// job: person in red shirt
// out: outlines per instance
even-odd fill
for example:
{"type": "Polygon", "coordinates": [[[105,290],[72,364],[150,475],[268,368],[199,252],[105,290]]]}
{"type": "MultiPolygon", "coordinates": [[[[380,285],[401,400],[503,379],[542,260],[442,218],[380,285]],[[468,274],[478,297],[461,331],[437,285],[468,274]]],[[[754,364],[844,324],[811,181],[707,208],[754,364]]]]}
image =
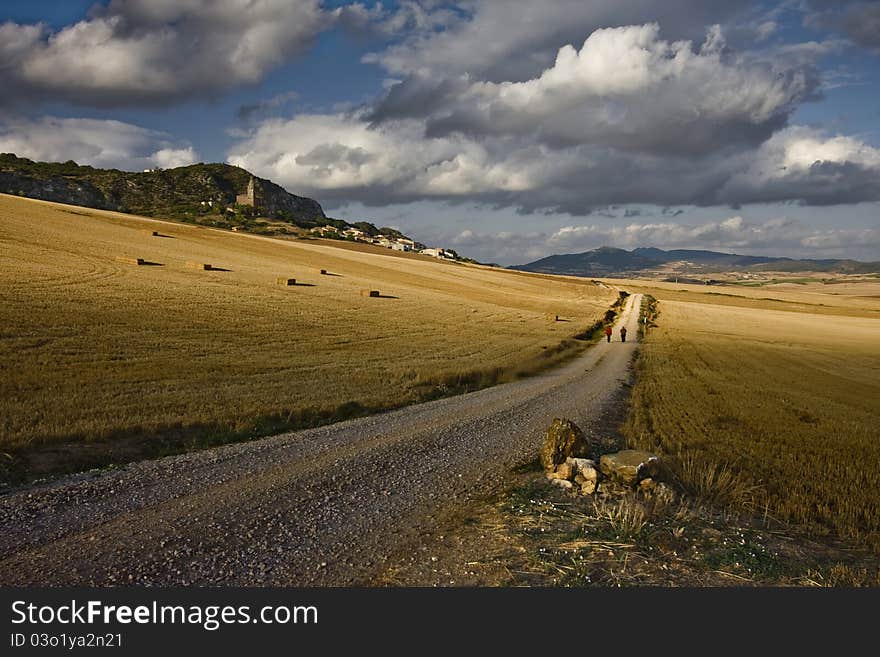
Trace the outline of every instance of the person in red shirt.
{"type": "Polygon", "coordinates": [[[612,329],[610,325],[605,328],[605,333],[607,340],[607,342],[611,342],[612,333],[612,329]]]}

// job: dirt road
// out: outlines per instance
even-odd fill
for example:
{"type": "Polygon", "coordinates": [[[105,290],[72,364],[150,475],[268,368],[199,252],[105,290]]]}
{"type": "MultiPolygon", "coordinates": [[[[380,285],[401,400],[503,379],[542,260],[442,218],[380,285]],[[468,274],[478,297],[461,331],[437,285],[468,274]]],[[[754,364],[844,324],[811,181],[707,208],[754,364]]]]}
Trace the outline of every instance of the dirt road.
{"type": "Polygon", "coordinates": [[[627,380],[634,351],[640,295],[630,296],[609,345],[604,340],[564,367],[539,376],[379,415],[257,441],[141,463],[98,473],[88,473],[0,496],[0,585],[232,585],[271,586],[354,585],[367,581],[393,550],[398,550],[434,521],[440,513],[495,488],[509,469],[536,458],[543,432],[554,417],[569,417],[585,429],[596,431],[595,420],[627,380]],[[631,339],[621,345],[618,328],[625,324],[631,339]]]}

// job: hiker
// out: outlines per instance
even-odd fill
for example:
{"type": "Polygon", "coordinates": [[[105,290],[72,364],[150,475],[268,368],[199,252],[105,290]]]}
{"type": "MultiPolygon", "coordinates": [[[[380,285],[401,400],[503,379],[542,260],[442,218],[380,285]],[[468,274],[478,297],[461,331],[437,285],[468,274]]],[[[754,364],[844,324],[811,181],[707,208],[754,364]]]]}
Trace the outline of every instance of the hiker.
{"type": "Polygon", "coordinates": [[[625,342],[626,340],[626,335],[627,331],[625,327],[621,327],[620,331],[621,341],[621,342],[625,342]]]}
{"type": "Polygon", "coordinates": [[[610,325],[605,328],[605,333],[607,340],[607,342],[611,343],[612,333],[612,328],[610,325]]]}

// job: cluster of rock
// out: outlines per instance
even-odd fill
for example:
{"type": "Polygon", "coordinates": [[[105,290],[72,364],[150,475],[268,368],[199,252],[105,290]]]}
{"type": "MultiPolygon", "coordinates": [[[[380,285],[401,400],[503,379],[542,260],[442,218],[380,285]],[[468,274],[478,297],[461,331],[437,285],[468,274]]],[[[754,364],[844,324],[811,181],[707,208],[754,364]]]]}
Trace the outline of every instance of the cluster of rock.
{"type": "Polygon", "coordinates": [[[601,455],[596,462],[590,444],[583,432],[570,420],[556,418],[547,431],[540,453],[541,461],[547,476],[553,484],[565,489],[587,495],[598,493],[611,493],[635,489],[651,493],[659,493],[665,496],[672,496],[672,489],[656,479],[659,473],[659,457],[649,452],[629,449],[601,455]]]}
{"type": "Polygon", "coordinates": [[[568,457],[565,462],[558,465],[555,470],[547,473],[548,478],[555,484],[569,490],[577,487],[581,493],[589,495],[594,493],[597,489],[599,480],[599,473],[594,460],[583,458],[568,457]]]}

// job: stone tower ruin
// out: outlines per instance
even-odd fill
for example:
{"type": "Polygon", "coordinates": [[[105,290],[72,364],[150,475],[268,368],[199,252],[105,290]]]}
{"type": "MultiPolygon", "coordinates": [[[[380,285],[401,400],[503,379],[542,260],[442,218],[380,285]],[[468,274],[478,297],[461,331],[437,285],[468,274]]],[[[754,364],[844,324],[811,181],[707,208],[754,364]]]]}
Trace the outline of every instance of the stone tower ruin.
{"type": "Polygon", "coordinates": [[[262,184],[253,176],[251,176],[245,193],[237,195],[236,200],[236,204],[253,206],[256,209],[262,209],[265,205],[264,192],[262,184]]]}

